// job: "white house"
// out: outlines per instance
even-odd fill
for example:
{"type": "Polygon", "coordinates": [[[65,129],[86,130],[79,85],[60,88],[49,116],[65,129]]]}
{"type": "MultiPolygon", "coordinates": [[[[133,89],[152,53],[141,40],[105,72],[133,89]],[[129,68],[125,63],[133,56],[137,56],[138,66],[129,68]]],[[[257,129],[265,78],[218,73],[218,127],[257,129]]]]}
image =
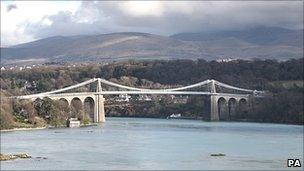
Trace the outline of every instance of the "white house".
{"type": "Polygon", "coordinates": [[[131,96],[127,94],[120,94],[118,98],[116,98],[116,101],[121,102],[129,102],[131,98],[131,96]]]}

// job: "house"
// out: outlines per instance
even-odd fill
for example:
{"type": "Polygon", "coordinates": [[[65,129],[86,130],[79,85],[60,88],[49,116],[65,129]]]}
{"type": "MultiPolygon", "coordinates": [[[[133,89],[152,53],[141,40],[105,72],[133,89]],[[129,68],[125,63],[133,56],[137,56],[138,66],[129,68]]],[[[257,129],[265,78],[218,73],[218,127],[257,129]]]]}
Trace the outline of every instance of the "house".
{"type": "Polygon", "coordinates": [[[81,126],[80,125],[80,121],[76,118],[71,118],[67,120],[67,127],[73,128],[81,126]]]}
{"type": "Polygon", "coordinates": [[[120,102],[129,102],[131,98],[131,96],[127,94],[120,94],[116,99],[115,101],[120,102]]]}
{"type": "Polygon", "coordinates": [[[152,99],[150,96],[146,95],[139,95],[139,96],[138,100],[141,101],[151,101],[152,99]]]}

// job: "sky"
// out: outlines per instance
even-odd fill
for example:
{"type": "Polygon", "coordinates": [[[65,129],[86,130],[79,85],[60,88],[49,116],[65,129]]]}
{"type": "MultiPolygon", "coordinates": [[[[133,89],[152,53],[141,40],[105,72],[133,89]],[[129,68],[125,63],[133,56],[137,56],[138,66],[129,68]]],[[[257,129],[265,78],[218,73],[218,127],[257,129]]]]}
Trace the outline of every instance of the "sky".
{"type": "Polygon", "coordinates": [[[89,35],[96,34],[102,34],[116,32],[144,32],[162,35],[170,35],[183,32],[205,32],[227,30],[241,30],[250,27],[264,26],[269,27],[280,27],[292,29],[303,29],[303,1],[1,1],[1,47],[5,47],[18,44],[32,41],[43,38],[54,36],[89,35]]]}

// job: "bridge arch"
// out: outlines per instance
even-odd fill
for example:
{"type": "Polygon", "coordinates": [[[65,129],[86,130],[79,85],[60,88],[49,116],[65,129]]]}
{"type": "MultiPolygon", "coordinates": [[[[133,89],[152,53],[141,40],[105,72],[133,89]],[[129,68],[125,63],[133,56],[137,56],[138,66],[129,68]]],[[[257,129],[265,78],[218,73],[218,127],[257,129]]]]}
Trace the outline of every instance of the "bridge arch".
{"type": "Polygon", "coordinates": [[[92,123],[94,120],[94,116],[96,112],[95,109],[95,102],[93,98],[91,97],[86,97],[84,100],[83,104],[84,108],[84,112],[89,118],[92,123]]]}
{"type": "Polygon", "coordinates": [[[63,103],[65,103],[69,106],[70,105],[70,101],[68,99],[64,98],[59,98],[58,100],[63,103]]]}
{"type": "Polygon", "coordinates": [[[239,106],[243,106],[241,105],[246,106],[247,106],[247,102],[248,104],[247,99],[243,98],[242,97],[239,101],[239,106]]]}
{"type": "Polygon", "coordinates": [[[71,100],[71,105],[74,107],[76,107],[76,105],[81,104],[82,107],[82,100],[78,97],[73,97],[71,100]]]}
{"type": "Polygon", "coordinates": [[[247,99],[243,98],[242,97],[239,101],[238,110],[238,112],[241,118],[245,118],[247,114],[248,110],[248,103],[247,99]]]}
{"type": "Polygon", "coordinates": [[[228,101],[228,106],[229,120],[231,120],[231,118],[235,118],[237,109],[237,100],[234,98],[230,98],[228,101]]]}
{"type": "Polygon", "coordinates": [[[220,97],[217,102],[218,108],[219,121],[220,120],[227,120],[229,119],[228,106],[227,100],[223,97],[220,97]]]}
{"type": "Polygon", "coordinates": [[[240,100],[238,101],[247,102],[247,99],[245,98],[240,98],[240,100]]]}
{"type": "Polygon", "coordinates": [[[81,99],[77,97],[73,97],[75,98],[72,98],[71,103],[71,111],[72,117],[76,117],[81,119],[83,118],[82,114],[83,116],[83,105],[81,99]]]}
{"type": "Polygon", "coordinates": [[[69,103],[68,99],[64,98],[61,98],[57,100],[59,102],[60,108],[61,110],[62,108],[65,112],[70,113],[70,101],[69,103]]]}

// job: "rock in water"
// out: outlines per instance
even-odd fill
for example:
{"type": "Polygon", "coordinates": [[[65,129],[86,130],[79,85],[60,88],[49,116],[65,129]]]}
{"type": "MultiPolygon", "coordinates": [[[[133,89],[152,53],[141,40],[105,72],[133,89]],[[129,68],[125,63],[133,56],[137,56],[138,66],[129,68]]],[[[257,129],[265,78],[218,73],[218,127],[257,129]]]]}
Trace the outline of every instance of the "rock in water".
{"type": "Polygon", "coordinates": [[[220,156],[227,156],[225,154],[221,153],[217,153],[209,155],[212,156],[217,157],[220,156]]]}
{"type": "Polygon", "coordinates": [[[0,161],[13,160],[19,158],[23,158],[21,159],[27,158],[31,158],[31,156],[25,153],[22,153],[18,154],[10,155],[0,154],[0,161]]]}
{"type": "Polygon", "coordinates": [[[36,159],[47,159],[47,157],[36,157],[36,159]]]}
{"type": "Polygon", "coordinates": [[[31,156],[25,153],[19,153],[21,154],[17,154],[13,155],[16,156],[20,158],[31,158],[31,156]]]}
{"type": "Polygon", "coordinates": [[[10,155],[0,154],[0,161],[12,160],[18,158],[18,157],[14,155],[10,155]]]}

